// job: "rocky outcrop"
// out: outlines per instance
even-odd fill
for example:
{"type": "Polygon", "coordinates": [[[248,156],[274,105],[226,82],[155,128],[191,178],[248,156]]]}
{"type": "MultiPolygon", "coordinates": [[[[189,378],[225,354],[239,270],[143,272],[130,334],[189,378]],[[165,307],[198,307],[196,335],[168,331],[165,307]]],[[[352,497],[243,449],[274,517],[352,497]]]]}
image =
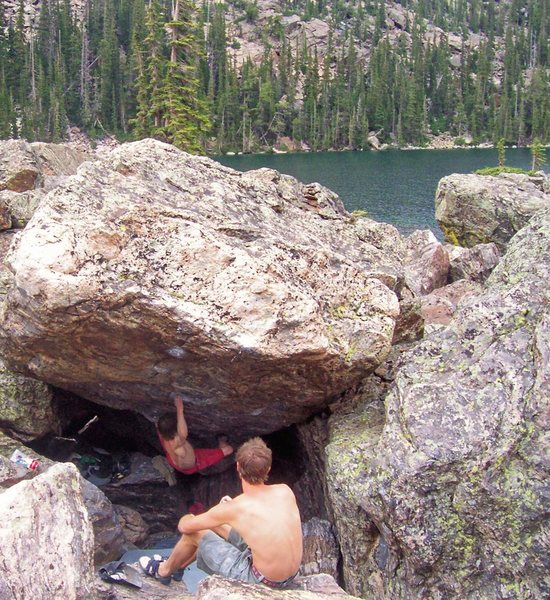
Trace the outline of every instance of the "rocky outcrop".
{"type": "Polygon", "coordinates": [[[471,248],[465,248],[458,246],[446,245],[450,260],[449,278],[451,282],[457,281],[463,279],[483,283],[487,278],[498,263],[500,258],[500,253],[496,244],[490,243],[488,244],[479,244],[471,248]]]}
{"type": "Polygon", "coordinates": [[[513,235],[528,223],[531,217],[542,208],[550,206],[550,189],[544,178],[517,174],[502,174],[497,177],[476,175],[451,175],[442,179],[439,183],[436,193],[436,218],[448,242],[466,247],[494,242],[502,253],[513,235]]]}
{"type": "Polygon", "coordinates": [[[0,598],[8,600],[21,598],[83,600],[94,598],[93,583],[94,574],[92,562],[93,534],[87,511],[79,493],[81,480],[76,468],[69,464],[58,464],[30,481],[22,481],[0,494],[0,518],[3,525],[0,529],[0,563],[2,574],[0,581],[0,598]]]}
{"type": "Polygon", "coordinates": [[[85,163],[68,182],[47,194],[33,218],[15,242],[7,261],[16,278],[1,318],[1,346],[11,367],[97,402],[120,408],[131,408],[151,418],[172,407],[169,392],[178,391],[186,397],[186,413],[197,434],[236,427],[245,434],[268,432],[301,420],[326,405],[335,396],[354,386],[388,354],[399,304],[393,290],[402,279],[398,251],[371,220],[350,218],[336,195],[317,184],[306,185],[268,169],[243,174],[152,140],[122,145],[103,160],[85,163]]]}
{"type": "Polygon", "coordinates": [[[545,455],[549,428],[550,370],[550,209],[537,214],[511,241],[507,252],[489,278],[483,293],[458,311],[448,326],[434,332],[404,356],[382,412],[371,404],[342,419],[332,416],[330,444],[327,449],[328,480],[344,562],[347,590],[367,598],[420,598],[437,596],[459,598],[547,597],[550,592],[545,575],[548,567],[547,486],[550,474],[545,455]]]}
{"type": "Polygon", "coordinates": [[[0,426],[6,428],[16,437],[22,440],[27,441],[38,438],[50,432],[57,432],[59,428],[59,420],[53,402],[53,394],[50,386],[42,382],[16,374],[9,370],[0,356],[0,426]]]}

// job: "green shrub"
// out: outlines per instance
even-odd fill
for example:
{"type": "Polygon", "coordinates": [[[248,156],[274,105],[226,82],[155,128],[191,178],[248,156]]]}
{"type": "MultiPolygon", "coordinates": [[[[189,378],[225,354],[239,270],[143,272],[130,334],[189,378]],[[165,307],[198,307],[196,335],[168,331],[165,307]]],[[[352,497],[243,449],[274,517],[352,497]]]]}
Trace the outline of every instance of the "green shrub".
{"type": "Polygon", "coordinates": [[[475,174],[482,175],[493,176],[497,176],[502,173],[513,173],[520,174],[533,175],[536,173],[533,171],[527,171],[523,169],[514,167],[502,166],[498,166],[496,167],[487,167],[474,171],[475,174]]]}

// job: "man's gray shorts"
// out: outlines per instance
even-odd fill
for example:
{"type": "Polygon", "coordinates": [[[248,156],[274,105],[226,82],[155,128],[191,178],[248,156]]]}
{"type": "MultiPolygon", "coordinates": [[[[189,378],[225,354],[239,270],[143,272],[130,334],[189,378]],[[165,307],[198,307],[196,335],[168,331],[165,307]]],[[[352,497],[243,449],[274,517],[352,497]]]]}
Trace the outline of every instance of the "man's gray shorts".
{"type": "Polygon", "coordinates": [[[227,540],[213,532],[209,531],[202,538],[199,543],[197,557],[197,567],[209,574],[218,574],[236,580],[249,583],[260,583],[260,579],[255,576],[251,569],[252,563],[252,557],[250,549],[236,530],[231,529],[227,540]]]}

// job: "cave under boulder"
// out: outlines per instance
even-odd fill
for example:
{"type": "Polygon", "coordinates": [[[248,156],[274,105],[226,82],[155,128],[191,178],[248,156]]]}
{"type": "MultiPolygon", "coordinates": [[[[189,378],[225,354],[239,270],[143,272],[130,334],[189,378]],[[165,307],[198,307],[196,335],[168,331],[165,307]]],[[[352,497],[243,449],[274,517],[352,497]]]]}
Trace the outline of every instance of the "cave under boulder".
{"type": "Polygon", "coordinates": [[[304,184],[270,169],[241,173],[151,139],[120,146],[103,159],[82,164],[77,173],[46,195],[25,230],[15,240],[6,261],[14,277],[0,316],[0,348],[10,368],[106,406],[134,410],[152,420],[172,406],[171,391],[183,394],[188,418],[196,434],[239,430],[244,436],[274,431],[316,413],[344,391],[352,388],[379,364],[389,352],[399,306],[395,291],[402,283],[403,246],[386,235],[377,235],[377,223],[347,214],[338,196],[317,184],[304,184]]]}

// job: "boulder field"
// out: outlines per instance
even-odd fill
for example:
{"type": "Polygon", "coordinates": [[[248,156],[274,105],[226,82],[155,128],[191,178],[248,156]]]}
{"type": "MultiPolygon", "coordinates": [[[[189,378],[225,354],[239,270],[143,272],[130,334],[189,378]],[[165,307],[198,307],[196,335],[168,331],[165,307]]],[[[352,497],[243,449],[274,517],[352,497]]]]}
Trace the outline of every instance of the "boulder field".
{"type": "MultiPolygon", "coordinates": [[[[61,441],[71,412],[92,406],[104,422],[115,413],[109,431],[119,428],[137,443],[161,411],[171,410],[174,391],[184,395],[188,422],[198,440],[228,430],[236,443],[252,435],[281,436],[275,450],[295,465],[289,482],[298,497],[308,543],[299,587],[282,593],[210,577],[202,583],[195,597],[284,597],[290,600],[359,597],[369,600],[542,599],[550,596],[548,527],[550,355],[550,214],[547,177],[452,176],[440,182],[436,213],[449,243],[441,244],[429,230],[403,237],[394,227],[348,213],[334,192],[267,169],[241,173],[151,139],[119,146],[106,156],[85,157],[63,146],[0,142],[0,360],[0,509],[3,516],[0,598],[171,598],[192,596],[147,580],[141,592],[101,583],[91,567],[147,540],[160,519],[169,526],[186,503],[152,466],[151,456],[132,451],[133,475],[98,489],[68,464],[56,463],[24,446],[52,436],[61,441]],[[8,460],[15,447],[42,461],[41,473],[29,472],[8,460]],[[31,565],[41,575],[33,581],[26,571],[31,565]]],[[[235,485],[234,469],[216,471],[185,482],[186,492],[210,505],[235,485]]]]}

